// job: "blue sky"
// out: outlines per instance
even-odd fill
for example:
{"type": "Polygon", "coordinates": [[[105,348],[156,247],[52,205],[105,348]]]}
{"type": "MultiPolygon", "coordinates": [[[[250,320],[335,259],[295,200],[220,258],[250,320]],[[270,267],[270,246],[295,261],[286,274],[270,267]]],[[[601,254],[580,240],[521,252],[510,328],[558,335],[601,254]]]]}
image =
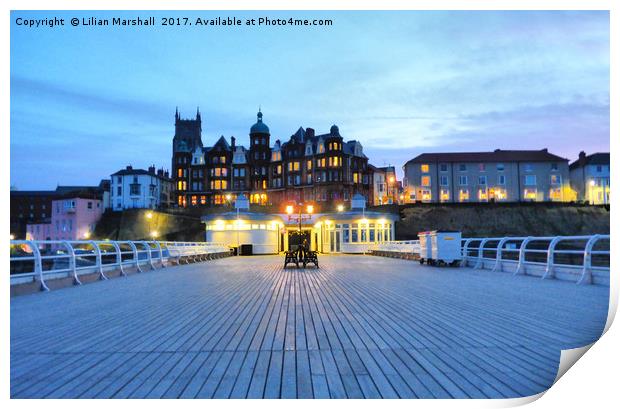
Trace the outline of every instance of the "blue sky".
{"type": "Polygon", "coordinates": [[[165,16],[257,18],[261,16],[333,19],[332,27],[106,27],[98,28],[70,27],[29,29],[15,25],[15,18],[74,17],[163,16],[156,12],[11,12],[11,184],[20,189],[53,189],[57,185],[95,184],[129,163],[136,167],[170,167],[175,106],[184,117],[193,116],[199,105],[203,120],[203,143],[212,145],[220,135],[234,136],[245,145],[260,104],[273,139],[286,140],[301,125],[323,133],[335,122],[344,138],[360,140],[373,165],[393,164],[400,170],[404,162],[423,152],[546,148],[573,161],[579,152],[609,151],[609,16],[607,12],[334,12],[164,12],[165,16]]]}

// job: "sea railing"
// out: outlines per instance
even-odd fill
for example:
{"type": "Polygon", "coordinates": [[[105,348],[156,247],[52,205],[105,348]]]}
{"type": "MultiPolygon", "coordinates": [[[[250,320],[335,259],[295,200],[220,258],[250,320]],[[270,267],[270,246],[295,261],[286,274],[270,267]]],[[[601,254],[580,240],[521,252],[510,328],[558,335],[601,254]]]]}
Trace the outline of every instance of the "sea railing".
{"type": "MultiPolygon", "coordinates": [[[[598,235],[537,237],[535,236],[519,237],[463,238],[461,242],[461,266],[510,273],[517,275],[532,275],[545,279],[556,278],[562,280],[574,281],[580,284],[600,284],[609,285],[610,259],[610,235],[598,235]]],[[[419,243],[413,245],[411,240],[378,244],[372,254],[409,258],[412,250],[417,253],[414,258],[419,258],[419,243]]]]}
{"type": "Polygon", "coordinates": [[[89,280],[96,279],[107,280],[111,272],[125,276],[130,269],[141,272],[151,269],[162,268],[172,262],[178,263],[199,261],[230,254],[228,246],[216,243],[189,242],[139,241],[108,241],[90,240],[68,241],[53,240],[47,241],[19,240],[10,240],[10,273],[11,285],[34,283],[40,285],[41,290],[49,290],[48,282],[61,279],[70,279],[76,285],[82,284],[85,278],[89,280]]]}

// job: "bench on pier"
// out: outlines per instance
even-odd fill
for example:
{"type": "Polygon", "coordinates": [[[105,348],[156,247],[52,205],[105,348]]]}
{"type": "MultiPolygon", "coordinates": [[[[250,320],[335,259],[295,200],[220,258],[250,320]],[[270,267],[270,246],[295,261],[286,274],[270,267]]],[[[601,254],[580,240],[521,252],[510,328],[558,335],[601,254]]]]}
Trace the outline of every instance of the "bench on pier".
{"type": "Polygon", "coordinates": [[[306,265],[312,263],[318,268],[319,267],[318,260],[318,253],[315,251],[307,251],[303,260],[303,267],[306,268],[306,265]]]}
{"type": "Polygon", "coordinates": [[[306,251],[303,258],[299,258],[299,254],[297,251],[289,250],[290,251],[285,251],[285,255],[284,268],[286,268],[288,264],[294,264],[298,269],[301,262],[304,269],[310,263],[314,264],[317,268],[319,267],[318,260],[318,253],[315,251],[306,251]]]}

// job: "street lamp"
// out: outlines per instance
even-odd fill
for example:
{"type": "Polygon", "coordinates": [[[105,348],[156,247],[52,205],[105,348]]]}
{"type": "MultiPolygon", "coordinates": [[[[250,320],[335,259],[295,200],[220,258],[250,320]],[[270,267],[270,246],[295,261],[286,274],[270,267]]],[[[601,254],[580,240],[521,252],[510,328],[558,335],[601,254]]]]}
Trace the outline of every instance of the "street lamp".
{"type": "Polygon", "coordinates": [[[149,235],[149,236],[153,237],[152,225],[153,213],[154,212],[148,211],[145,216],[148,221],[149,235]]]}
{"type": "Polygon", "coordinates": [[[342,204],[338,204],[337,207],[337,211],[339,212],[343,212],[344,210],[344,205],[342,204]]]}

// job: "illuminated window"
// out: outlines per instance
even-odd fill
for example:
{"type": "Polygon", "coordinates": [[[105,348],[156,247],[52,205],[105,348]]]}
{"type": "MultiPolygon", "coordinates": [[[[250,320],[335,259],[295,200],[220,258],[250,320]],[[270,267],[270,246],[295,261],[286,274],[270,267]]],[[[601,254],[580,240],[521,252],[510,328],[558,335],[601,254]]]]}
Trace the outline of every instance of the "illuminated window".
{"type": "Polygon", "coordinates": [[[225,156],[221,156],[220,159],[220,163],[225,164],[226,162],[226,158],[225,156]]]}
{"type": "Polygon", "coordinates": [[[276,167],[277,172],[276,172],[279,176],[282,172],[282,165],[277,165],[277,169],[276,167]]]}
{"type": "Polygon", "coordinates": [[[198,196],[192,195],[191,198],[191,204],[192,206],[196,206],[198,202],[197,197],[198,196]]]}
{"type": "Polygon", "coordinates": [[[178,172],[177,174],[179,178],[182,177],[183,177],[183,170],[184,169],[180,168],[179,167],[178,172]]]}
{"type": "Polygon", "coordinates": [[[459,192],[459,201],[461,202],[468,201],[469,199],[469,191],[466,189],[460,189],[459,192]]]}
{"type": "Polygon", "coordinates": [[[307,163],[307,170],[311,170],[312,168],[312,160],[308,160],[307,163]]]}
{"type": "Polygon", "coordinates": [[[550,199],[554,201],[560,201],[562,200],[562,196],[561,189],[559,188],[552,188],[549,195],[550,199]]]}
{"type": "Polygon", "coordinates": [[[318,143],[317,149],[318,153],[324,153],[325,149],[323,144],[321,142],[319,145],[318,143]]]}
{"type": "Polygon", "coordinates": [[[441,189],[440,192],[440,201],[445,202],[445,201],[449,201],[450,198],[449,191],[448,189],[441,189]]]}
{"type": "Polygon", "coordinates": [[[478,197],[479,201],[488,201],[488,192],[486,188],[483,188],[478,190],[478,197]]]}
{"type": "Polygon", "coordinates": [[[429,190],[422,190],[421,193],[421,200],[424,201],[430,201],[431,199],[431,191],[429,190]]]}
{"type": "Polygon", "coordinates": [[[183,198],[182,196],[178,196],[178,205],[182,206],[183,204],[183,198]]]}
{"type": "Polygon", "coordinates": [[[358,173],[353,173],[353,182],[355,183],[359,183],[359,178],[358,173]]]}
{"type": "Polygon", "coordinates": [[[422,173],[429,173],[429,165],[427,164],[422,164],[420,167],[422,173]]]}
{"type": "Polygon", "coordinates": [[[524,199],[527,200],[537,200],[537,189],[533,188],[526,188],[524,191],[524,199]]]}
{"type": "Polygon", "coordinates": [[[426,187],[431,185],[431,183],[430,176],[422,176],[421,179],[421,186],[425,186],[426,187]]]}
{"type": "Polygon", "coordinates": [[[262,183],[262,188],[265,189],[267,188],[267,180],[263,180],[262,183]]]}
{"type": "Polygon", "coordinates": [[[221,195],[217,194],[219,195],[214,195],[214,204],[221,204],[225,203],[225,197],[222,195],[221,195]]]}
{"type": "Polygon", "coordinates": [[[182,181],[178,181],[177,190],[183,190],[182,187],[183,187],[183,183],[182,181]]]}
{"type": "Polygon", "coordinates": [[[550,174],[550,184],[553,185],[560,185],[561,183],[561,176],[556,174],[552,174],[551,176],[550,174]]]}
{"type": "Polygon", "coordinates": [[[496,188],[492,190],[493,194],[493,197],[497,200],[506,200],[507,198],[506,189],[496,188]]]}
{"type": "Polygon", "coordinates": [[[225,180],[224,179],[221,183],[222,188],[221,186],[221,188],[225,190],[226,188],[227,190],[227,181],[225,180]]]}
{"type": "Polygon", "coordinates": [[[205,205],[206,203],[206,196],[202,195],[200,198],[200,203],[201,205],[205,205]]]}

